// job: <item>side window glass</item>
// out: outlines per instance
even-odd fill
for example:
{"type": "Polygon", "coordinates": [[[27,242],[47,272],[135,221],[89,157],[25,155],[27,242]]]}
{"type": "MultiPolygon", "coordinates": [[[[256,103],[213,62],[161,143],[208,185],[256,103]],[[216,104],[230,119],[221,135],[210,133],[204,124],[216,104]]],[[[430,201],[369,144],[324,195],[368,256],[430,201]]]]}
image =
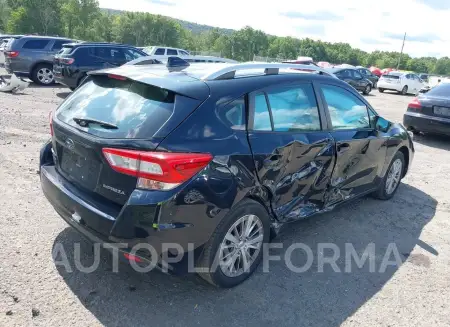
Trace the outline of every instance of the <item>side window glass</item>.
{"type": "Polygon", "coordinates": [[[261,131],[272,131],[270,116],[268,106],[266,100],[265,93],[257,93],[254,97],[254,105],[255,109],[254,116],[254,125],[253,129],[261,131]]]}
{"type": "Polygon", "coordinates": [[[174,56],[178,55],[177,50],[173,49],[167,49],[167,55],[176,55],[174,56]]]}
{"type": "Polygon", "coordinates": [[[124,52],[122,48],[111,48],[110,51],[112,60],[115,62],[121,63],[126,61],[126,58],[124,52]]]}
{"type": "Polygon", "coordinates": [[[322,89],[328,108],[332,123],[333,129],[344,129],[365,128],[369,128],[370,124],[367,107],[363,102],[354,95],[342,88],[330,85],[322,85],[322,89]]]}
{"type": "Polygon", "coordinates": [[[233,129],[241,130],[245,130],[245,102],[244,97],[237,99],[226,105],[222,107],[219,107],[217,113],[221,120],[229,127],[233,129]]]}
{"type": "Polygon", "coordinates": [[[165,49],[163,48],[159,48],[155,51],[155,55],[165,55],[165,49]]]}
{"type": "Polygon", "coordinates": [[[358,71],[354,70],[353,72],[352,70],[352,77],[356,79],[360,79],[364,78],[362,76],[358,71]]]}
{"type": "Polygon", "coordinates": [[[57,51],[61,49],[62,49],[64,43],[65,44],[70,43],[70,41],[66,40],[55,40],[55,41],[52,47],[52,51],[57,51]]]}
{"type": "Polygon", "coordinates": [[[140,53],[132,49],[123,49],[125,56],[126,62],[131,61],[138,58],[142,57],[144,56],[140,53]]]}
{"type": "Polygon", "coordinates": [[[124,51],[125,56],[125,60],[128,62],[133,60],[135,59],[133,53],[131,51],[127,50],[124,51]]]}
{"type": "Polygon", "coordinates": [[[100,47],[95,47],[93,48],[94,52],[94,55],[99,58],[102,59],[110,60],[111,58],[111,53],[110,48],[100,47]]]}
{"type": "Polygon", "coordinates": [[[349,70],[344,70],[340,72],[340,76],[344,78],[350,78],[351,76],[351,74],[349,70]]]}
{"type": "Polygon", "coordinates": [[[25,42],[22,48],[25,49],[41,50],[43,49],[47,46],[50,41],[48,40],[30,40],[25,42]]]}
{"type": "Polygon", "coordinates": [[[272,114],[274,127],[274,131],[287,131],[291,132],[304,131],[313,131],[320,130],[321,127],[318,108],[313,88],[311,84],[306,84],[302,85],[299,85],[287,87],[281,87],[272,89],[267,93],[272,114]]]}

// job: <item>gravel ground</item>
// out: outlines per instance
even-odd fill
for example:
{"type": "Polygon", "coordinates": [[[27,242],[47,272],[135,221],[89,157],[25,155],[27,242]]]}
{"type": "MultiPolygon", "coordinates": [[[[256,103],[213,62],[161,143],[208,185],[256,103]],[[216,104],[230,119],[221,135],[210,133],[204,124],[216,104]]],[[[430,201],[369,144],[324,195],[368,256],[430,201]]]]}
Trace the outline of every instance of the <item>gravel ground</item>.
{"type": "MultiPolygon", "coordinates": [[[[140,274],[121,264],[119,273],[112,273],[110,255],[103,254],[99,269],[92,273],[68,272],[52,260],[52,249],[57,242],[62,244],[73,267],[74,257],[73,252],[74,244],[81,243],[83,264],[88,265],[94,260],[90,245],[59,218],[42,194],[37,173],[39,148],[48,137],[48,113],[57,106],[68,93],[66,88],[41,88],[31,85],[22,95],[0,94],[0,326],[177,326],[322,326],[450,326],[450,299],[450,183],[447,176],[450,171],[450,138],[423,136],[416,138],[416,154],[414,164],[393,200],[385,202],[364,198],[342,207],[336,211],[290,225],[278,238],[286,249],[291,243],[302,242],[311,247],[316,258],[320,242],[333,242],[343,251],[346,243],[351,243],[360,255],[369,243],[375,243],[377,273],[369,273],[367,266],[344,273],[343,259],[336,262],[342,273],[329,270],[319,273],[315,262],[312,269],[300,274],[291,272],[284,263],[276,262],[270,266],[270,273],[263,273],[261,267],[245,284],[230,290],[218,290],[202,282],[196,277],[174,277],[155,272],[140,274]],[[398,267],[390,267],[384,272],[377,271],[388,245],[395,242],[403,263],[398,267]]],[[[410,98],[389,93],[381,94],[375,91],[367,98],[381,114],[394,121],[400,121],[410,98]]],[[[293,263],[301,264],[304,258],[299,250],[292,254],[293,263]]],[[[283,249],[273,252],[283,254],[283,249]]]]}

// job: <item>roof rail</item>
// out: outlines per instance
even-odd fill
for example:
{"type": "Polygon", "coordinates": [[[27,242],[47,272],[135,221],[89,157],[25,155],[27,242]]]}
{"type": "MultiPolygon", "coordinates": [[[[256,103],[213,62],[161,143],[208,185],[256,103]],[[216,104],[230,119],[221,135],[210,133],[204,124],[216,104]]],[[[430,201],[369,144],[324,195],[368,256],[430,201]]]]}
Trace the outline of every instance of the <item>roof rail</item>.
{"type": "Polygon", "coordinates": [[[219,80],[230,79],[234,79],[237,71],[254,70],[264,70],[264,75],[274,75],[279,74],[280,69],[289,69],[316,72],[320,74],[324,74],[330,76],[335,77],[333,74],[319,67],[314,65],[296,64],[272,63],[244,63],[242,64],[228,65],[213,72],[210,72],[201,78],[204,80],[219,80]]]}

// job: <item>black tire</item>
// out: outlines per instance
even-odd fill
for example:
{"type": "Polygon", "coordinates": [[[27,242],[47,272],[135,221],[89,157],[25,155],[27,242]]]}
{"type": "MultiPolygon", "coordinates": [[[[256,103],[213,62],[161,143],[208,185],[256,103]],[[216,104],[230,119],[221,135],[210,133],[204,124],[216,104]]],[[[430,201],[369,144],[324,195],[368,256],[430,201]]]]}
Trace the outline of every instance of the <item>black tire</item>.
{"type": "Polygon", "coordinates": [[[405,160],[404,156],[402,152],[398,151],[395,155],[391,161],[384,177],[379,186],[379,187],[373,194],[374,197],[381,200],[387,200],[393,197],[397,191],[398,188],[400,184],[401,180],[404,175],[405,164],[405,160]],[[394,190],[389,193],[388,191],[387,193],[387,186],[389,174],[393,165],[397,160],[400,160],[402,165],[398,183],[396,185],[394,190]]]}
{"type": "Polygon", "coordinates": [[[372,89],[371,85],[369,83],[365,88],[363,92],[364,95],[369,95],[372,89]]]}
{"type": "Polygon", "coordinates": [[[383,88],[378,88],[378,90],[381,94],[382,93],[385,91],[383,88]]]}
{"type": "Polygon", "coordinates": [[[406,84],[402,89],[400,93],[403,95],[407,95],[408,90],[408,86],[406,84]]]}
{"type": "Polygon", "coordinates": [[[47,86],[52,85],[56,82],[55,81],[53,73],[53,69],[52,65],[44,63],[40,64],[38,64],[33,70],[31,76],[32,81],[39,85],[47,86]]]}
{"type": "Polygon", "coordinates": [[[270,230],[271,220],[267,211],[260,203],[250,199],[244,200],[228,213],[219,224],[210,239],[205,245],[203,252],[197,264],[198,268],[206,268],[209,272],[200,272],[199,276],[214,286],[222,288],[231,288],[241,283],[251,276],[254,271],[262,260],[264,244],[268,243],[270,239],[270,230]],[[241,218],[250,214],[257,216],[262,224],[263,228],[263,241],[259,252],[247,272],[243,272],[239,276],[231,277],[227,276],[222,270],[216,259],[218,251],[230,228],[241,218]]]}

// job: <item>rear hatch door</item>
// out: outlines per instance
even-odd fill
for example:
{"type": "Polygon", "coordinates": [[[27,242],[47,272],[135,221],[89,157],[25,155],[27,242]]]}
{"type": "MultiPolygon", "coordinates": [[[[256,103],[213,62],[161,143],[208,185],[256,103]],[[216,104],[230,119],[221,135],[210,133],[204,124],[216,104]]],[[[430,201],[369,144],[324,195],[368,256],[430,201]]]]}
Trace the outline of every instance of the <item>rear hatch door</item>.
{"type": "Polygon", "coordinates": [[[381,78],[385,81],[389,83],[399,83],[400,81],[400,75],[392,74],[387,74],[382,76],[381,78]]]}
{"type": "MultiPolygon", "coordinates": [[[[69,44],[68,45],[64,45],[62,49],[57,53],[55,55],[53,61],[53,71],[56,76],[60,76],[63,75],[64,67],[67,66],[72,58],[71,53],[73,50],[73,45],[69,44]]],[[[72,64],[73,62],[69,63],[72,64]]]]}
{"type": "MultiPolygon", "coordinates": [[[[119,76],[107,75],[91,76],[91,80],[78,89],[61,105],[53,116],[53,147],[57,156],[56,166],[59,173],[72,183],[82,189],[95,195],[122,205],[126,202],[136,186],[136,177],[123,174],[112,169],[106,160],[102,152],[102,148],[113,148],[150,151],[156,149],[160,142],[193,111],[198,107],[202,100],[190,98],[170,90],[119,76]]],[[[205,83],[196,81],[207,87],[205,83]]]]}

